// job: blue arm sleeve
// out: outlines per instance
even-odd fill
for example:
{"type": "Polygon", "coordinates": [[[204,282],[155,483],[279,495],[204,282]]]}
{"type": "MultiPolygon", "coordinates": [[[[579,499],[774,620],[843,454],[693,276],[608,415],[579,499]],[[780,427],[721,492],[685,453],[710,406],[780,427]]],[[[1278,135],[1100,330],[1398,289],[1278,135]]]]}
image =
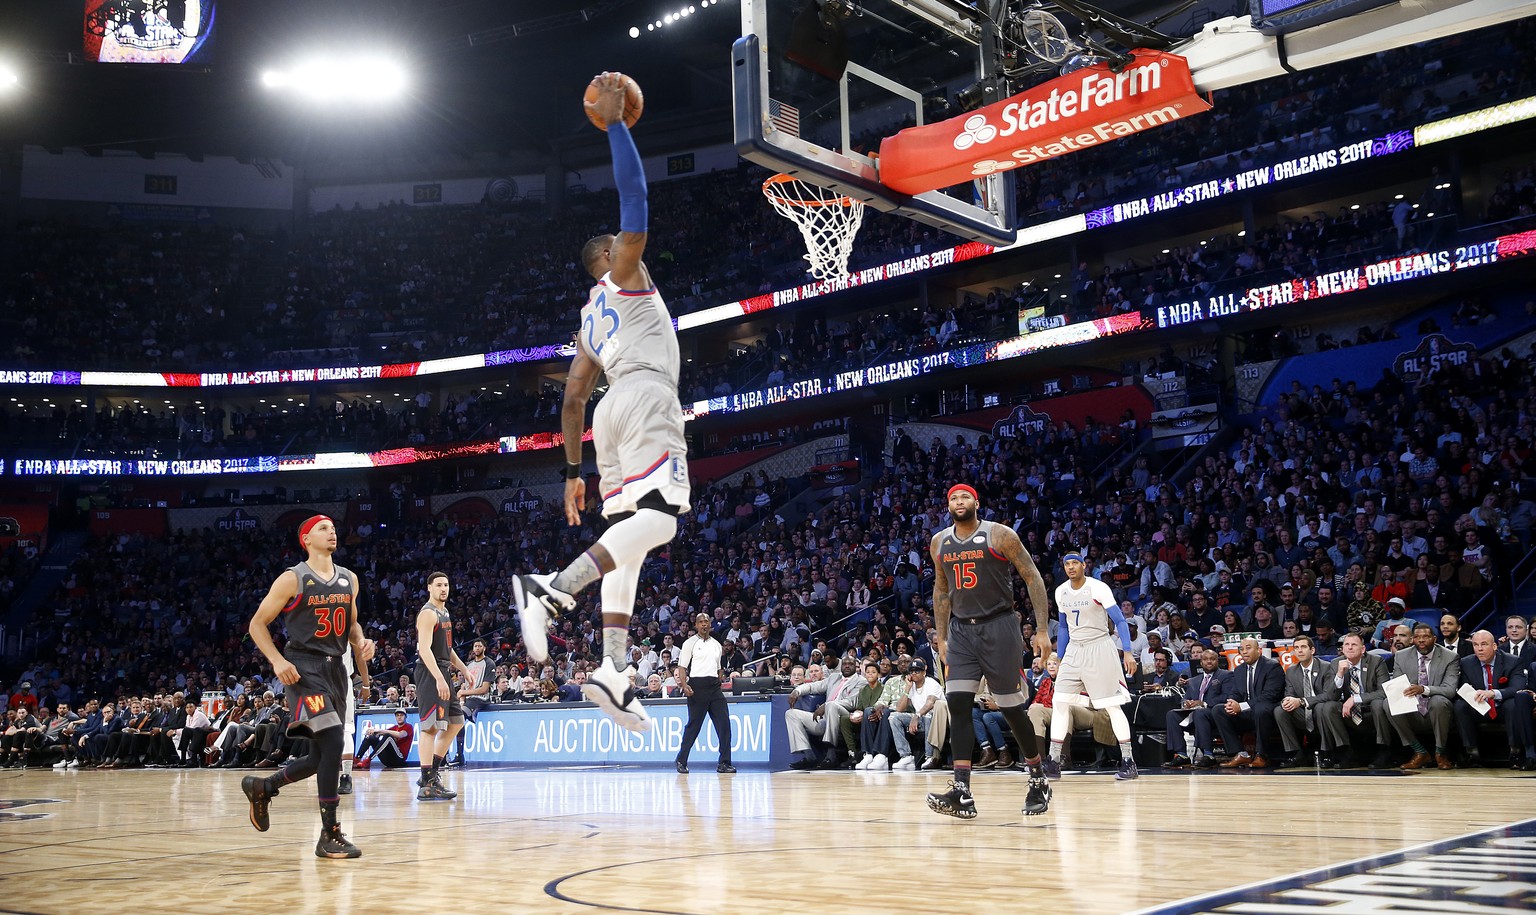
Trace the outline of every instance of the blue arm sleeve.
{"type": "Polygon", "coordinates": [[[1115,623],[1123,651],[1131,651],[1131,640],[1128,625],[1117,603],[1112,603],[1105,609],[1109,619],[1115,623]]]}
{"type": "Polygon", "coordinates": [[[1064,611],[1059,618],[1058,637],[1056,649],[1058,657],[1064,657],[1070,640],[1069,628],[1064,611]]]}
{"type": "Polygon", "coordinates": [[[620,198],[620,231],[643,234],[647,231],[648,217],[647,186],[640,156],[626,125],[621,121],[609,125],[607,132],[613,160],[615,182],[620,198]]]}

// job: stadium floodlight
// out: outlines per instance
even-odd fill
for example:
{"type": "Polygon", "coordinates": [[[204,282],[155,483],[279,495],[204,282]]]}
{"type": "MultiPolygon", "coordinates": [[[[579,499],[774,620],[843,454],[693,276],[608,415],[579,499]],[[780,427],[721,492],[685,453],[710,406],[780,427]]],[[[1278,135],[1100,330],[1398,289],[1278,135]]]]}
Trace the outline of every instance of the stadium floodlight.
{"type": "Polygon", "coordinates": [[[20,86],[20,75],[14,67],[6,62],[0,60],[0,96],[17,90],[20,86]]]}
{"type": "Polygon", "coordinates": [[[342,58],[330,57],[299,61],[285,68],[265,70],[259,80],[268,89],[284,91],[303,99],[319,103],[338,102],[387,102],[399,98],[409,85],[409,78],[404,67],[392,60],[381,56],[359,56],[342,58]]]}

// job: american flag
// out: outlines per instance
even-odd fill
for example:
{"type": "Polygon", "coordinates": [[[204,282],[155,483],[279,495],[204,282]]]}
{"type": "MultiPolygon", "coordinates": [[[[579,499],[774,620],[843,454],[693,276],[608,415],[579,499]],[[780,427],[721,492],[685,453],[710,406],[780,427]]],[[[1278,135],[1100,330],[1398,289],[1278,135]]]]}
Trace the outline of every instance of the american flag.
{"type": "Polygon", "coordinates": [[[770,98],[768,112],[770,121],[776,129],[796,137],[800,137],[800,117],[798,109],[770,98]]]}

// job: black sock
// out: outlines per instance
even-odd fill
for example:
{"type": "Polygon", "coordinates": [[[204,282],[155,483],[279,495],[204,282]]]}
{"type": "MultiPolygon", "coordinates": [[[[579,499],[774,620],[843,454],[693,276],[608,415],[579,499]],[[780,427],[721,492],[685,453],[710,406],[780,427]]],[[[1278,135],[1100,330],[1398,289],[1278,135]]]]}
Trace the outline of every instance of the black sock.
{"type": "Polygon", "coordinates": [[[434,755],[431,769],[435,776],[445,763],[445,755],[434,755]]]}
{"type": "Polygon", "coordinates": [[[327,831],[338,828],[337,815],[338,801],[321,801],[319,805],[320,809],[323,829],[327,831]]]}

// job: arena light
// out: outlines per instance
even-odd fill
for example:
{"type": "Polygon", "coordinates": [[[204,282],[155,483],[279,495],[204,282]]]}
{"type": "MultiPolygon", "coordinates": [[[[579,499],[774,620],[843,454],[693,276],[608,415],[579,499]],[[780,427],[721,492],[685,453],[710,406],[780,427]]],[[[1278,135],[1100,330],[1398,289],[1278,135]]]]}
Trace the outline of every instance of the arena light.
{"type": "Polygon", "coordinates": [[[20,73],[8,62],[0,61],[0,96],[9,94],[18,90],[20,86],[20,73]]]}
{"type": "Polygon", "coordinates": [[[1536,97],[1529,97],[1475,111],[1416,126],[1413,131],[1415,145],[1422,146],[1518,122],[1536,117],[1536,97]]]}
{"type": "Polygon", "coordinates": [[[381,55],[340,58],[329,57],[298,62],[288,67],[268,69],[261,74],[260,81],[268,89],[285,92],[313,102],[387,102],[399,98],[409,86],[409,77],[404,67],[393,60],[381,55]]]}

